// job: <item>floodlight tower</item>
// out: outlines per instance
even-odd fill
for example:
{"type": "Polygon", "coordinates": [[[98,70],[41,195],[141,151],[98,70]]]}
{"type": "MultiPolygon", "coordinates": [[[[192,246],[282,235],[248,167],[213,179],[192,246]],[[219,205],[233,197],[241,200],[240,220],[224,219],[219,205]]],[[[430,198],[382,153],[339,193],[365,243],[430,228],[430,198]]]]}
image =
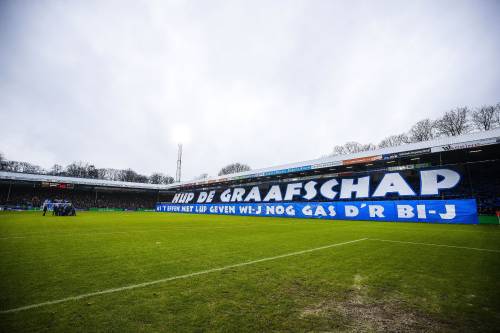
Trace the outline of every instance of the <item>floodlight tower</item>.
{"type": "Polygon", "coordinates": [[[180,182],[181,180],[181,174],[182,156],[182,144],[178,144],[178,156],[176,174],[176,182],[180,182]]]}

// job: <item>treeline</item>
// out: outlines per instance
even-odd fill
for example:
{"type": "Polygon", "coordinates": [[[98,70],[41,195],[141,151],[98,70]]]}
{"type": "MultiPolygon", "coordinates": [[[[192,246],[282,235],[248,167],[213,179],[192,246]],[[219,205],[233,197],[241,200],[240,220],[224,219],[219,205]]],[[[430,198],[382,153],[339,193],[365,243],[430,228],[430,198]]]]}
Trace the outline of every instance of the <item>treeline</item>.
{"type": "Polygon", "coordinates": [[[81,162],[74,162],[64,167],[57,164],[53,165],[51,169],[47,170],[37,165],[25,162],[6,160],[0,153],[0,170],[5,171],[47,175],[97,179],[119,181],[142,183],[161,184],[170,184],[174,182],[174,178],[170,176],[157,172],[148,176],[140,174],[131,169],[97,168],[92,164],[81,162]]]}
{"type": "Polygon", "coordinates": [[[361,152],[405,144],[409,143],[426,141],[441,137],[455,136],[469,133],[475,131],[484,131],[500,127],[500,102],[495,105],[483,106],[471,110],[469,107],[459,107],[445,113],[441,118],[433,120],[429,119],[424,119],[414,124],[408,132],[392,135],[385,138],[378,144],[369,143],[365,144],[353,141],[340,145],[334,146],[333,151],[329,156],[341,155],[361,152]]]}
{"type": "MultiPolygon", "coordinates": [[[[96,168],[93,164],[82,162],[74,162],[64,167],[58,164],[54,164],[49,170],[47,170],[38,165],[26,162],[18,161],[6,160],[1,152],[0,155],[0,171],[6,171],[24,173],[49,175],[108,180],[142,183],[161,184],[170,184],[174,182],[174,177],[157,172],[148,176],[140,174],[131,169],[96,168]]],[[[248,165],[240,163],[233,163],[224,167],[220,170],[219,175],[231,174],[251,170],[248,165]]],[[[201,180],[209,177],[207,173],[204,173],[199,176],[192,180],[201,180]]]]}

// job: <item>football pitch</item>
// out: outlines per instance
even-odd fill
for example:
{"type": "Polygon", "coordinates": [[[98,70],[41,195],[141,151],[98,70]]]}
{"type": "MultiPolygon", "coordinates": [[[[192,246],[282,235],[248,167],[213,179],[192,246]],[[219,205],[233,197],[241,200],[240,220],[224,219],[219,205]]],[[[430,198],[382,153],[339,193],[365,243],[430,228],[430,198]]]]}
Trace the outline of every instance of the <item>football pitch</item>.
{"type": "Polygon", "coordinates": [[[194,331],[243,332],[365,331],[486,332],[498,331],[500,324],[500,228],[496,226],[447,225],[290,219],[130,212],[81,212],[75,217],[41,216],[40,212],[0,212],[0,319],[2,332],[190,332],[194,331]]]}

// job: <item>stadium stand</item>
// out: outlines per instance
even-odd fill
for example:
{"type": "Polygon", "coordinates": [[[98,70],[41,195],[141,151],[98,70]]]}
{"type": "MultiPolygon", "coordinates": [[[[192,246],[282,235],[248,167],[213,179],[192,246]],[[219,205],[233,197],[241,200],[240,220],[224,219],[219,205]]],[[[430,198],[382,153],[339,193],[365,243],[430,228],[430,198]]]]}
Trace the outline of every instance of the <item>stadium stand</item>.
{"type": "Polygon", "coordinates": [[[202,190],[219,190],[223,188],[250,185],[257,185],[263,190],[269,189],[272,185],[292,180],[300,180],[370,175],[375,182],[386,170],[402,173],[412,186],[418,187],[418,171],[429,167],[444,166],[458,170],[463,177],[458,188],[449,194],[442,194],[439,198],[477,198],[479,212],[483,214],[493,214],[500,208],[500,178],[499,174],[500,146],[500,129],[488,131],[453,137],[447,137],[425,142],[414,143],[348,155],[341,155],[275,167],[250,171],[195,181],[163,185],[124,182],[4,172],[0,172],[0,205],[8,209],[37,209],[45,199],[58,199],[71,201],[77,209],[124,209],[131,210],[154,209],[156,202],[170,202],[176,193],[181,191],[202,190]]]}

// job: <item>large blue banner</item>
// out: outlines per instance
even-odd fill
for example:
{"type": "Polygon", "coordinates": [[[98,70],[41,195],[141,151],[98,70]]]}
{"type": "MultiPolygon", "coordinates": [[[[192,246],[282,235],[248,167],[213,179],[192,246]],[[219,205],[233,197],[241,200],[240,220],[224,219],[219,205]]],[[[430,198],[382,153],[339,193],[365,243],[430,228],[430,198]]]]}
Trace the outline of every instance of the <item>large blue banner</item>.
{"type": "Polygon", "coordinates": [[[361,220],[395,222],[417,222],[459,224],[478,224],[476,200],[472,199],[464,199],[460,200],[408,200],[386,201],[349,201],[327,202],[314,202],[232,203],[194,204],[157,203],[156,211],[161,212],[233,215],[279,217],[310,218],[341,220],[361,220]]]}

